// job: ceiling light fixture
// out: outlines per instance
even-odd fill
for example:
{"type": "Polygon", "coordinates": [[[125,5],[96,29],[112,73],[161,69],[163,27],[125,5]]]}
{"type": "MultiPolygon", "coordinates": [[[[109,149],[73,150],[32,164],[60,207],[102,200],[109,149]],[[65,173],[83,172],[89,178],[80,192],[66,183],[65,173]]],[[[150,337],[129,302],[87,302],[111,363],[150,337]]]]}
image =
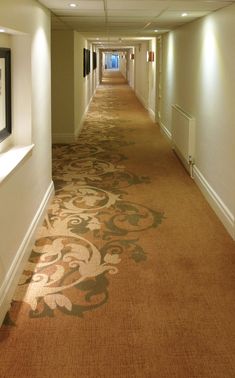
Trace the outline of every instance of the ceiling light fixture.
{"type": "Polygon", "coordinates": [[[153,31],[157,33],[159,31],[160,30],[155,30],[153,31]]]}
{"type": "Polygon", "coordinates": [[[78,5],[74,3],[70,3],[69,6],[72,8],[76,8],[77,6],[78,5]]]}
{"type": "Polygon", "coordinates": [[[4,29],[0,29],[0,33],[4,33],[6,31],[4,29]]]}
{"type": "Polygon", "coordinates": [[[189,14],[186,13],[182,13],[182,17],[185,17],[189,14]]]}

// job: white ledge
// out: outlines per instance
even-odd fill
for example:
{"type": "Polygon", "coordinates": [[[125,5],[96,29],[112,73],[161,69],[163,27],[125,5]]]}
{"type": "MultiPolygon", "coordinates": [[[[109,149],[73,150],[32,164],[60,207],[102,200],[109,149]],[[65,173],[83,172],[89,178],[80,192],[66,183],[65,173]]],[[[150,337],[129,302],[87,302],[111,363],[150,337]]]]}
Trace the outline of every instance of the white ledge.
{"type": "Polygon", "coordinates": [[[33,143],[32,145],[22,146],[15,146],[3,153],[0,153],[0,184],[12,173],[23,160],[24,159],[28,156],[34,147],[33,143]]]}

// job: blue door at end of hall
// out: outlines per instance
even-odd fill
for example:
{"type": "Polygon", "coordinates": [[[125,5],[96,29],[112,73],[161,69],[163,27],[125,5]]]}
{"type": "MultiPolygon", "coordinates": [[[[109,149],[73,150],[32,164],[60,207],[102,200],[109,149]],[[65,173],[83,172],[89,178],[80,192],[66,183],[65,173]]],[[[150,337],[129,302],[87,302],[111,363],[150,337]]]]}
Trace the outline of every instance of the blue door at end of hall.
{"type": "Polygon", "coordinates": [[[118,69],[118,56],[116,55],[112,55],[112,68],[114,69],[118,69]]]}

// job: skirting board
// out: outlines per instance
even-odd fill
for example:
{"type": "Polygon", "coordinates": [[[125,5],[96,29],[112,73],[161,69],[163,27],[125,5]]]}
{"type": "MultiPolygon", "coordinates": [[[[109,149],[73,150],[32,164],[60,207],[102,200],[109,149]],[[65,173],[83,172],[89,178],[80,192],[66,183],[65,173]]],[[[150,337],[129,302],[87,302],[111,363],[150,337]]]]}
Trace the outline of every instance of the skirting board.
{"type": "Polygon", "coordinates": [[[92,96],[86,108],[78,125],[76,128],[75,135],[75,139],[77,139],[81,132],[82,131],[84,122],[89,109],[91,103],[96,93],[97,87],[96,87],[92,96]]]}
{"type": "MultiPolygon", "coordinates": [[[[200,171],[195,165],[193,171],[194,178],[195,182],[212,208],[215,212],[231,236],[235,241],[235,221],[234,217],[218,195],[214,190],[209,184],[200,171]]],[[[171,142],[172,137],[170,132],[162,122],[159,122],[162,131],[167,137],[171,142]]]]}
{"type": "Polygon", "coordinates": [[[155,124],[156,121],[156,116],[154,111],[150,108],[148,108],[149,115],[151,119],[155,124]]]}
{"type": "Polygon", "coordinates": [[[202,192],[209,203],[229,233],[234,240],[235,240],[235,220],[233,215],[230,211],[226,206],[218,195],[209,184],[198,168],[194,165],[193,171],[194,175],[194,179],[199,188],[202,192]]]}
{"type": "Polygon", "coordinates": [[[35,240],[36,234],[38,228],[42,223],[44,219],[47,208],[54,195],[54,185],[52,181],[48,188],[33,220],[17,252],[14,260],[6,276],[0,289],[0,325],[1,325],[8,310],[17,285],[21,274],[25,264],[30,254],[35,240]]]}
{"type": "Polygon", "coordinates": [[[136,91],[135,90],[135,94],[138,99],[144,107],[144,108],[148,110],[148,105],[143,97],[136,91]]]}
{"type": "Polygon", "coordinates": [[[166,135],[169,140],[172,140],[172,135],[171,133],[164,124],[160,121],[159,122],[161,129],[165,135],[166,135]]]}

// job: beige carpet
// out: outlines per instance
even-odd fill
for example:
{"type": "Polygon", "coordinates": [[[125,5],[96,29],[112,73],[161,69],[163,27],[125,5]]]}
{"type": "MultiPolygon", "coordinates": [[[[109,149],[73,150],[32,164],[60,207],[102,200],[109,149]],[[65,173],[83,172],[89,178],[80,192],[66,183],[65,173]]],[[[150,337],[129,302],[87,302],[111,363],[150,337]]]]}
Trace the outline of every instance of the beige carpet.
{"type": "Polygon", "coordinates": [[[76,143],[71,145],[55,145],[53,149],[54,180],[57,193],[39,232],[31,256],[22,275],[9,312],[0,331],[0,377],[101,378],[226,378],[235,377],[235,245],[173,153],[167,140],[150,120],[147,113],[118,73],[113,74],[108,72],[92,103],[81,135],[76,143]]]}

